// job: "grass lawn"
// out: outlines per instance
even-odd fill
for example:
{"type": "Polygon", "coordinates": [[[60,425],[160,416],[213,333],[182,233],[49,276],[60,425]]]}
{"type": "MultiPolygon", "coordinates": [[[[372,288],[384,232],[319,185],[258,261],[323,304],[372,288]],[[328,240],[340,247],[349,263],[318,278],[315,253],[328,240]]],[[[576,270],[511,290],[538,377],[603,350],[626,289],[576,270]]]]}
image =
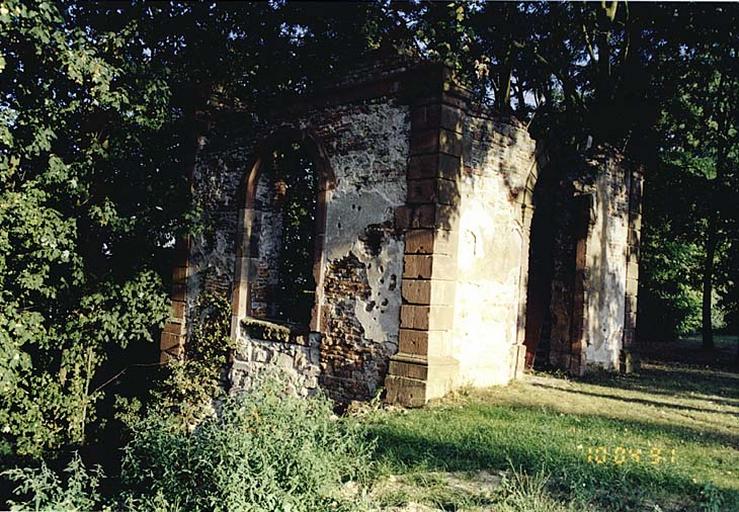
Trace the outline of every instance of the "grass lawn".
{"type": "MultiPolygon", "coordinates": [[[[538,373],[505,387],[462,392],[419,410],[376,410],[363,417],[378,440],[377,457],[381,476],[374,493],[382,508],[405,510],[514,510],[528,511],[591,510],[694,510],[739,511],[739,375],[728,366],[720,368],[648,359],[637,376],[597,375],[579,381],[538,373]]],[[[719,347],[732,357],[735,339],[721,339],[719,347]]],[[[666,350],[668,354],[692,347],[688,341],[666,350]]]]}

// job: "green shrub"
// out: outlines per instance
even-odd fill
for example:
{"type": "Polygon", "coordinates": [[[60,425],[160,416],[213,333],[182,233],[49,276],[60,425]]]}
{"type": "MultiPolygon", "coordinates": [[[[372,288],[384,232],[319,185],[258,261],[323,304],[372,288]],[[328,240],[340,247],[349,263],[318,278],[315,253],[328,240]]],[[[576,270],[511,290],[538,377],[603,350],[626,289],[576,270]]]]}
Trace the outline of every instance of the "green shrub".
{"type": "Polygon", "coordinates": [[[8,504],[13,511],[26,511],[30,510],[51,512],[60,511],[70,512],[94,510],[102,510],[100,496],[98,490],[102,476],[102,472],[99,467],[92,470],[86,468],[76,453],[64,471],[65,475],[59,475],[42,462],[38,468],[17,468],[5,471],[1,474],[16,482],[15,494],[22,498],[18,501],[10,501],[8,504]]]}
{"type": "Polygon", "coordinates": [[[165,172],[151,162],[151,150],[162,146],[158,139],[170,117],[168,83],[125,58],[131,39],[128,22],[122,21],[120,30],[99,31],[69,14],[61,4],[48,1],[3,0],[0,4],[0,79],[3,99],[0,108],[0,431],[0,466],[17,457],[41,457],[70,445],[81,446],[100,433],[105,402],[114,399],[116,374],[138,348],[149,346],[153,333],[167,317],[166,291],[158,270],[170,260],[164,243],[185,229],[185,222],[176,219],[186,202],[174,196],[188,197],[179,171],[165,172]],[[105,136],[92,124],[105,118],[105,136]],[[156,140],[156,146],[142,143],[156,140]]]}
{"type": "Polygon", "coordinates": [[[345,480],[366,476],[370,451],[363,432],[356,426],[333,415],[330,401],[322,396],[305,399],[290,396],[276,380],[270,380],[251,392],[227,398],[220,403],[218,414],[205,419],[191,432],[184,431],[181,424],[170,417],[151,416],[135,427],[132,442],[126,447],[123,464],[123,482],[128,489],[127,500],[141,510],[174,509],[190,510],[301,511],[349,510],[354,508],[341,500],[338,491],[345,480]]]}
{"type": "Polygon", "coordinates": [[[224,370],[228,364],[230,351],[235,347],[230,334],[231,308],[230,300],[222,295],[206,291],[200,294],[191,313],[191,332],[185,345],[185,353],[181,359],[171,361],[164,370],[165,374],[163,381],[155,393],[155,406],[181,421],[184,425],[192,427],[196,425],[212,412],[212,402],[225,397],[224,370]]]}
{"type": "Polygon", "coordinates": [[[273,379],[246,393],[226,398],[218,403],[218,413],[204,419],[195,429],[189,429],[173,414],[152,414],[135,424],[132,439],[124,449],[122,471],[112,498],[106,504],[97,491],[101,475],[100,470],[88,471],[77,457],[67,469],[69,477],[62,479],[44,465],[39,469],[17,469],[4,474],[19,483],[16,492],[18,510],[100,510],[107,506],[117,510],[250,511],[347,511],[358,509],[356,498],[342,497],[343,483],[351,479],[364,483],[369,476],[371,447],[363,430],[353,421],[335,417],[331,402],[325,397],[298,398],[288,394],[278,381],[273,379]]]}

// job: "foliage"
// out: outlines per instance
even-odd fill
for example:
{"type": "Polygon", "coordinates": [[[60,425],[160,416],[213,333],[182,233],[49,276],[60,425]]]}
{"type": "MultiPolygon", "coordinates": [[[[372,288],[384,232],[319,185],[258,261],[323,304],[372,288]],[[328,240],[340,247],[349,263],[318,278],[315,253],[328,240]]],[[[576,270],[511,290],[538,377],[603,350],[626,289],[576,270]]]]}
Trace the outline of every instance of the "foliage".
{"type": "Polygon", "coordinates": [[[218,415],[207,418],[190,434],[169,419],[154,415],[134,429],[133,441],[126,447],[123,466],[124,484],[145,494],[135,497],[145,510],[158,500],[170,507],[186,510],[306,510],[349,509],[349,505],[340,503],[339,498],[332,495],[345,479],[360,476],[368,467],[368,448],[361,431],[350,424],[333,416],[331,402],[322,397],[306,399],[291,396],[275,381],[267,381],[256,390],[225,399],[219,406],[218,415]]]}
{"type": "Polygon", "coordinates": [[[171,361],[164,370],[165,374],[162,384],[156,391],[156,399],[152,405],[155,409],[167,411],[186,426],[194,426],[207,415],[212,412],[212,401],[223,398],[225,391],[223,372],[229,361],[230,350],[235,346],[230,334],[231,307],[227,299],[217,294],[206,291],[199,295],[192,313],[191,332],[182,359],[171,361]]]}
{"type": "MultiPolygon", "coordinates": [[[[196,228],[203,217],[189,197],[187,176],[212,102],[226,101],[261,108],[264,98],[280,93],[306,90],[345,67],[375,43],[386,28],[381,22],[382,5],[327,4],[309,7],[279,3],[249,3],[217,8],[204,4],[83,3],[64,6],[46,1],[32,3],[10,0],[0,5],[0,316],[0,453],[13,458],[103,439],[103,419],[131,388],[142,387],[127,369],[154,364],[155,348],[146,349],[166,315],[165,291],[170,272],[173,239],[196,228]],[[326,59],[325,49],[334,49],[326,59]]],[[[172,372],[186,386],[196,365],[189,364],[172,372]]]]}
{"type": "Polygon", "coordinates": [[[496,510],[503,512],[565,512],[577,510],[588,510],[589,507],[582,505],[575,507],[575,502],[564,504],[552,497],[550,489],[551,484],[550,476],[541,470],[537,473],[529,474],[519,469],[513,467],[501,484],[501,504],[496,510]]]}
{"type": "Polygon", "coordinates": [[[319,171],[302,146],[296,143],[276,148],[273,155],[271,168],[268,172],[273,183],[284,187],[278,200],[283,213],[280,255],[279,282],[275,294],[279,303],[276,313],[270,313],[276,319],[304,326],[309,324],[314,298],[311,294],[316,288],[314,276],[313,261],[315,249],[315,236],[314,229],[318,205],[319,185],[318,181],[319,171]]]}
{"type": "Polygon", "coordinates": [[[99,491],[100,481],[103,476],[100,467],[89,471],[76,453],[63,472],[67,476],[61,478],[43,462],[38,469],[28,468],[6,470],[3,475],[18,483],[15,492],[16,496],[31,496],[27,501],[9,501],[11,511],[33,510],[41,512],[52,512],[62,510],[72,512],[82,512],[92,510],[100,510],[101,497],[99,491]]]}
{"type": "Polygon", "coordinates": [[[695,237],[680,231],[691,224],[681,219],[682,215],[689,215],[689,207],[673,216],[667,209],[668,202],[674,200],[678,193],[689,191],[680,185],[660,186],[658,180],[649,180],[656,185],[649,192],[651,197],[647,201],[645,215],[653,221],[643,226],[641,267],[645,271],[641,274],[639,296],[640,314],[638,318],[639,335],[648,340],[671,340],[699,331],[701,324],[701,299],[700,284],[703,252],[695,237]]]}
{"type": "Polygon", "coordinates": [[[125,153],[130,164],[141,164],[130,151],[135,135],[162,127],[161,96],[167,89],[153,77],[145,86],[125,80],[119,49],[128,41],[133,23],[120,33],[91,34],[64,17],[55,5],[47,2],[31,4],[11,0],[0,8],[0,46],[2,53],[0,104],[0,355],[0,417],[3,453],[39,456],[43,450],[83,442],[108,378],[100,372],[112,350],[152,340],[152,329],[160,325],[167,312],[162,285],[151,256],[157,244],[156,237],[165,238],[173,224],[151,215],[155,205],[169,196],[160,192],[154,168],[118,167],[125,153]]]}
{"type": "Polygon", "coordinates": [[[735,226],[739,155],[737,96],[739,76],[736,69],[737,33],[726,25],[733,11],[714,6],[675,12],[674,16],[686,30],[681,33],[669,33],[668,46],[674,54],[657,67],[663,70],[655,85],[662,91],[661,110],[655,131],[658,136],[658,161],[648,174],[646,183],[645,240],[642,262],[645,280],[640,290],[645,301],[640,306],[641,313],[650,318],[665,318],[674,334],[683,334],[690,329],[702,328],[707,349],[712,347],[712,328],[718,317],[715,296],[720,296],[719,306],[726,310],[736,310],[736,303],[732,301],[739,269],[730,256],[739,243],[735,226]],[[702,326],[688,319],[701,315],[702,326]]]}
{"type": "Polygon", "coordinates": [[[78,458],[74,458],[66,470],[69,475],[65,484],[43,464],[39,470],[19,469],[8,471],[6,475],[19,482],[16,494],[27,498],[17,504],[18,509],[55,510],[88,510],[109,507],[118,510],[187,510],[299,511],[354,510],[358,505],[342,498],[340,491],[343,482],[349,479],[364,479],[369,473],[371,447],[359,425],[334,417],[331,402],[324,397],[300,398],[291,395],[276,381],[267,381],[247,393],[223,398],[217,414],[204,418],[195,430],[187,429],[176,415],[153,413],[133,426],[133,439],[125,446],[120,485],[111,501],[102,499],[97,491],[100,475],[99,470],[87,471],[78,458]]]}

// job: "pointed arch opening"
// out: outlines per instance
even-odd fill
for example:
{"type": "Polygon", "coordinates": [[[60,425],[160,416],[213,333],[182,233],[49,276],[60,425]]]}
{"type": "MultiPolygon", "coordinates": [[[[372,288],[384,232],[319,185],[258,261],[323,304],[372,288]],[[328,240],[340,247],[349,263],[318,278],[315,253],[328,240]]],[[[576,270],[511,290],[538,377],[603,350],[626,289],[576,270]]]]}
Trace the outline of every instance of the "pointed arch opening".
{"type": "Polygon", "coordinates": [[[320,331],[322,276],[327,194],[333,186],[334,180],[323,152],[315,137],[303,131],[283,128],[268,138],[258,148],[244,184],[244,202],[241,211],[233,303],[232,336],[237,337],[240,323],[247,318],[285,325],[294,331],[320,331]]]}
{"type": "Polygon", "coordinates": [[[586,290],[586,246],[591,214],[592,196],[577,191],[573,177],[561,170],[575,167],[576,162],[559,157],[555,160],[547,160],[540,170],[534,185],[530,189],[528,266],[524,323],[525,368],[540,370],[559,368],[576,375],[584,372],[584,338],[586,290]]]}

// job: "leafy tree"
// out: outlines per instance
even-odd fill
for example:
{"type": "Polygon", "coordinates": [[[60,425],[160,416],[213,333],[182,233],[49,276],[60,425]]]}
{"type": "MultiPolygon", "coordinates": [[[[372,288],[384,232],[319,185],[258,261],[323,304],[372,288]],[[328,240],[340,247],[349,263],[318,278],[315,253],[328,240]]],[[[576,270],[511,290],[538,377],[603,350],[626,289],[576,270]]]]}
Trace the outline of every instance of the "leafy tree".
{"type": "MultiPolygon", "coordinates": [[[[736,169],[739,156],[736,121],[739,117],[737,108],[739,77],[735,64],[739,39],[735,26],[736,10],[734,6],[704,5],[671,12],[671,24],[662,28],[671,55],[661,63],[662,114],[656,127],[659,138],[659,164],[673,175],[656,176],[647,184],[667,193],[662,196],[657,195],[661,212],[661,225],[665,228],[660,247],[653,247],[654,254],[660,254],[677,240],[682,240],[682,251],[700,259],[699,283],[694,281],[692,289],[701,293],[701,328],[704,348],[713,349],[713,323],[716,292],[725,298],[720,302],[727,310],[733,307],[729,296],[734,293],[737,271],[728,258],[737,245],[735,225],[736,211],[736,191],[739,184],[736,169]],[[674,26],[684,27],[681,31],[675,31],[674,26]]],[[[686,284],[685,276],[676,275],[672,282],[686,284]]],[[[676,258],[674,267],[678,268],[681,259],[676,258]]],[[[656,225],[659,218],[649,219],[656,225]]],[[[647,233],[654,233],[654,229],[648,227],[647,233]]]]}
{"type": "Polygon", "coordinates": [[[9,0],[0,6],[0,88],[0,384],[0,418],[3,452],[37,456],[45,449],[84,441],[108,376],[98,372],[113,351],[152,338],[152,331],[166,316],[166,302],[154,257],[178,226],[176,207],[165,213],[163,206],[177,191],[169,176],[146,158],[141,142],[166,125],[168,86],[159,76],[126,75],[125,51],[137,24],[131,20],[117,32],[93,32],[78,26],[68,12],[49,2],[30,4],[9,0]]]}
{"type": "Polygon", "coordinates": [[[380,45],[385,29],[383,4],[349,5],[332,3],[308,6],[275,2],[220,5],[176,2],[154,5],[139,3],[83,3],[65,7],[46,1],[31,4],[13,0],[0,4],[0,264],[0,424],[4,454],[39,456],[44,450],[87,441],[102,426],[95,416],[105,408],[108,417],[115,392],[127,392],[116,385],[137,356],[147,365],[156,360],[155,346],[148,352],[143,348],[166,316],[166,291],[172,240],[209,219],[190,202],[188,178],[202,134],[207,130],[210,113],[226,103],[258,113],[277,94],[305,91],[347,68],[353,59],[380,45]]]}

